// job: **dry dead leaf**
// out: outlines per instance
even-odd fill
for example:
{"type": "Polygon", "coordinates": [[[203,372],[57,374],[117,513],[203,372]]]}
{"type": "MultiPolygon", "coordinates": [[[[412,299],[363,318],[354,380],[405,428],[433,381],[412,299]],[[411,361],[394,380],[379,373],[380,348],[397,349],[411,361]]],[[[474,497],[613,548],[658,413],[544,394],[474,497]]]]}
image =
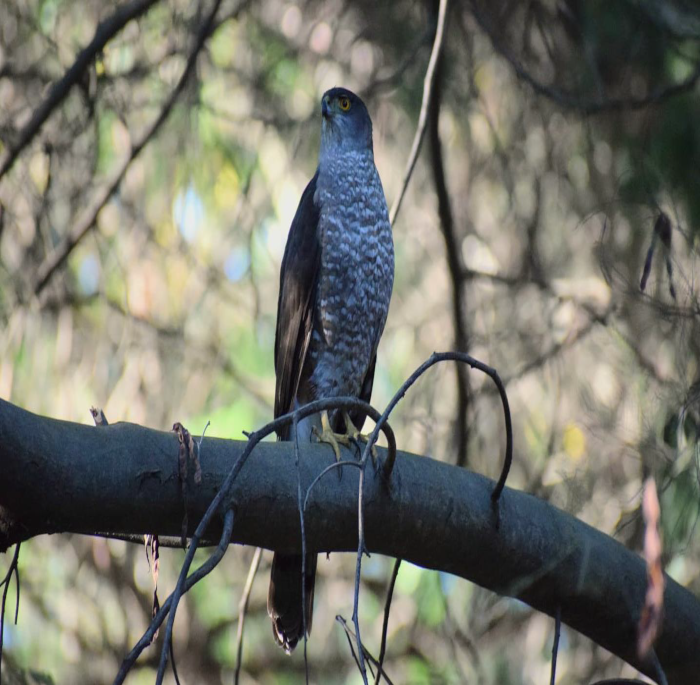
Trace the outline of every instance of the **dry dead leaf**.
{"type": "Polygon", "coordinates": [[[637,652],[640,658],[645,658],[653,646],[657,637],[660,632],[663,614],[663,597],[665,584],[661,560],[662,544],[659,530],[660,508],[654,478],[647,478],[644,487],[642,507],[645,524],[644,549],[644,556],[647,566],[647,589],[645,601],[638,628],[637,652]]]}

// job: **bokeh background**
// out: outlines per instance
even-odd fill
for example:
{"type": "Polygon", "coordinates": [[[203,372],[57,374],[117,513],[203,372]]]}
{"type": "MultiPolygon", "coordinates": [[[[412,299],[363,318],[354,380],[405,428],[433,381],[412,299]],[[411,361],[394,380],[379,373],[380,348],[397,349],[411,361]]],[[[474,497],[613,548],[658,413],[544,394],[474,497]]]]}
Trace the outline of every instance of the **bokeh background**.
{"type": "MultiPolygon", "coordinates": [[[[451,2],[423,147],[395,226],[396,278],[390,315],[380,349],[372,403],[381,410],[398,386],[433,350],[462,349],[497,368],[507,384],[515,426],[516,456],[509,484],[544,498],[638,550],[643,528],[639,511],[642,478],[654,474],[660,491],[666,570],[679,582],[700,593],[699,517],[700,309],[697,280],[700,215],[700,10],[684,0],[480,2],[451,2]],[[638,286],[651,244],[655,246],[645,292],[638,286]],[[653,233],[660,211],[670,218],[671,235],[653,233]]],[[[109,421],[131,421],[166,430],[179,420],[192,432],[236,439],[271,420],[274,388],[273,347],[279,270],[286,235],[302,190],[315,169],[320,130],[319,99],[326,88],[343,84],[364,96],[373,118],[376,161],[390,206],[399,192],[418,118],[438,12],[438,2],[223,1],[187,80],[177,87],[213,3],[190,0],[160,0],[111,39],[0,181],[0,397],[40,414],[91,424],[90,405],[102,406],[109,421]],[[43,284],[47,264],[80,226],[88,228],[43,284]],[[163,125],[133,154],[161,113],[163,125]]],[[[19,682],[33,670],[58,683],[108,683],[149,620],[152,583],[143,547],[101,538],[54,536],[32,540],[20,550],[21,600],[18,625],[6,625],[3,673],[19,682]]],[[[548,681],[553,620],[456,578],[404,564],[399,573],[388,635],[387,672],[395,683],[541,684],[548,681]]],[[[7,152],[42,101],[116,6],[95,0],[4,0],[0,5],[0,155],[7,152]]],[[[391,417],[401,448],[496,476],[505,442],[498,399],[484,377],[444,365],[424,376],[391,417]]],[[[238,604],[254,550],[233,545],[216,571],[185,597],[175,625],[175,653],[184,683],[232,683],[238,604]]],[[[360,678],[335,615],[351,616],[354,557],[338,554],[319,560],[313,634],[308,646],[311,682],[356,683],[360,678]]],[[[265,607],[270,554],[266,552],[251,594],[240,682],[303,683],[303,657],[287,657],[274,646],[265,607]]],[[[557,682],[572,685],[635,672],[589,640],[563,628],[557,682]]],[[[378,654],[384,598],[393,560],[374,556],[363,564],[360,616],[368,649],[378,654]]],[[[184,552],[162,549],[159,587],[163,597],[174,585],[184,552]]],[[[153,683],[159,650],[148,650],[127,682],[153,683]]]]}

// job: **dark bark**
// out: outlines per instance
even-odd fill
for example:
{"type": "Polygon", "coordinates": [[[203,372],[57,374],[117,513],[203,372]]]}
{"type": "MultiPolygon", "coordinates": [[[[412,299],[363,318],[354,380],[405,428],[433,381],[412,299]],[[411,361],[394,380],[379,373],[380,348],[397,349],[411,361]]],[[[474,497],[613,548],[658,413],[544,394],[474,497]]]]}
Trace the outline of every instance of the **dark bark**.
{"type": "MultiPolygon", "coordinates": [[[[491,500],[493,481],[468,471],[416,455],[398,453],[388,493],[379,477],[369,467],[365,487],[365,527],[368,550],[458,575],[502,595],[516,597],[552,617],[560,604],[562,621],[653,677],[654,668],[636,657],[636,629],[646,589],[646,572],[643,560],[611,538],[533,496],[506,488],[500,501],[500,529],[496,531],[491,500]]],[[[178,475],[178,441],[176,435],[124,423],[97,428],[40,417],[0,400],[0,548],[48,532],[179,535],[184,511],[178,475]]],[[[297,482],[292,443],[260,443],[237,477],[229,504],[235,508],[234,541],[289,552],[301,550],[297,504],[297,482]]],[[[358,469],[345,468],[341,482],[331,473],[318,483],[309,499],[306,521],[307,546],[314,551],[356,551],[358,469]]],[[[670,683],[682,685],[696,681],[700,666],[700,600],[667,577],[664,626],[655,650],[670,683]]],[[[195,526],[246,442],[205,438],[201,455],[202,483],[189,485],[189,526],[195,526]]],[[[323,445],[302,446],[301,479],[304,487],[334,459],[331,450],[323,445]]],[[[221,519],[210,532],[213,538],[221,533],[221,519]]]]}

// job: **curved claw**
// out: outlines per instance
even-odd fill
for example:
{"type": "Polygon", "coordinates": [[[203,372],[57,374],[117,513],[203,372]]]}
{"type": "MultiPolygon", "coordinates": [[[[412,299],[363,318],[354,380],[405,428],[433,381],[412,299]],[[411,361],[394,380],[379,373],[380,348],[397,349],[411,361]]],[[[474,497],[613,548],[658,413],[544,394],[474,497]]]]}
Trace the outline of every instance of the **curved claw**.
{"type": "Polygon", "coordinates": [[[358,440],[358,438],[353,435],[348,438],[353,447],[355,447],[357,451],[357,456],[356,454],[358,461],[361,457],[362,453],[362,448],[360,444],[360,440],[358,440]]]}
{"type": "MultiPolygon", "coordinates": [[[[357,449],[357,457],[359,460],[362,456],[363,449],[360,443],[367,443],[369,440],[369,436],[361,433],[355,426],[347,412],[344,413],[346,425],[346,433],[337,433],[332,430],[328,416],[328,413],[325,411],[321,413],[321,422],[322,426],[320,431],[315,425],[312,430],[318,441],[324,443],[331,445],[337,462],[341,461],[340,445],[349,447],[352,446],[357,449]]],[[[375,442],[372,446],[370,451],[372,458],[373,465],[377,471],[379,464],[378,455],[375,442]]],[[[338,468],[339,480],[342,476],[342,469],[338,468]]]]}
{"type": "MultiPolygon", "coordinates": [[[[315,426],[313,427],[312,431],[320,443],[325,443],[330,444],[334,452],[336,463],[341,461],[340,447],[339,444],[345,444],[344,435],[334,433],[331,427],[327,412],[325,410],[321,415],[322,431],[315,426]]],[[[342,468],[338,468],[338,479],[342,480],[342,468]]]]}
{"type": "Polygon", "coordinates": [[[330,445],[333,449],[336,461],[341,461],[339,442],[336,434],[331,431],[319,430],[315,425],[312,430],[319,443],[325,443],[330,445]]]}
{"type": "MultiPolygon", "coordinates": [[[[347,411],[344,415],[346,424],[346,434],[343,436],[347,442],[352,444],[358,448],[358,458],[361,458],[362,450],[359,443],[361,442],[365,443],[369,442],[370,435],[361,433],[355,426],[347,411]]],[[[370,449],[373,463],[376,469],[378,461],[378,454],[376,448],[376,443],[374,443],[370,449]]]]}

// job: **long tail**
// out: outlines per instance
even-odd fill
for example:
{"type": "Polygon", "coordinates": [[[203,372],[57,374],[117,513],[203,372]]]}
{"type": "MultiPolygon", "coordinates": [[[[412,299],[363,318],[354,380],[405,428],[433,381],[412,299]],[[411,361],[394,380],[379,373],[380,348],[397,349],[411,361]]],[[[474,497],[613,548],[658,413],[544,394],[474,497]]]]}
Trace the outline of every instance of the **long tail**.
{"type": "Polygon", "coordinates": [[[317,560],[317,554],[307,554],[305,563],[304,602],[302,607],[302,555],[274,553],[272,565],[267,606],[272,622],[273,633],[278,644],[289,654],[293,651],[298,642],[304,637],[304,615],[306,626],[306,635],[310,635],[312,624],[313,601],[317,560]]]}

